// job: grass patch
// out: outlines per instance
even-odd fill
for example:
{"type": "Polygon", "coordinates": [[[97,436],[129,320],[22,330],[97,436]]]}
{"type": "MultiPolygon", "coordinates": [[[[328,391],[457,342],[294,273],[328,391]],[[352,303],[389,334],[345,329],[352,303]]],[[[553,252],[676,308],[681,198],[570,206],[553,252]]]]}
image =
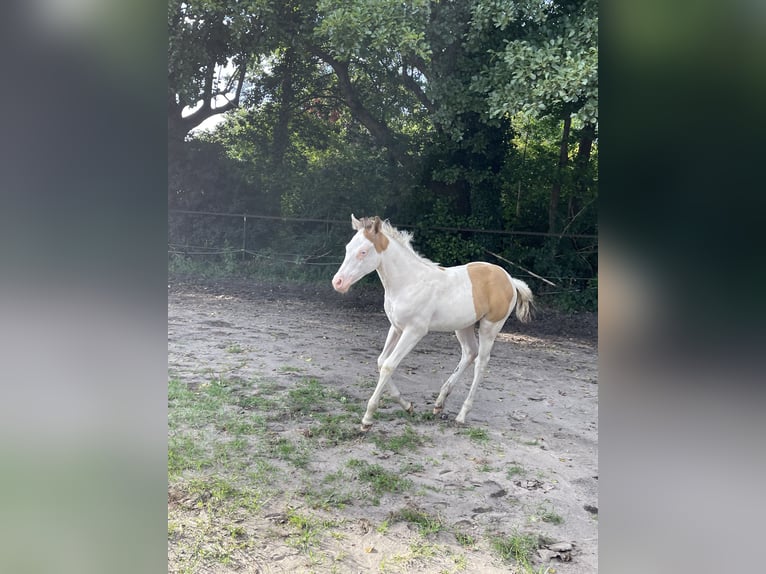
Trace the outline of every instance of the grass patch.
{"type": "Polygon", "coordinates": [[[288,405],[291,413],[302,413],[316,412],[326,410],[326,400],[329,395],[328,391],[315,379],[306,379],[288,391],[288,405]]]}
{"type": "Polygon", "coordinates": [[[215,503],[220,503],[235,498],[238,493],[238,489],[232,482],[220,477],[206,477],[192,479],[187,485],[186,490],[189,494],[198,495],[201,500],[209,500],[215,503]]]}
{"type": "Polygon", "coordinates": [[[497,552],[504,561],[518,564],[527,572],[532,571],[531,561],[539,545],[539,537],[533,534],[516,532],[508,536],[497,536],[492,538],[490,542],[494,551],[497,552]]]}
{"type": "MultiPolygon", "coordinates": [[[[416,564],[424,565],[435,558],[445,553],[445,549],[434,544],[421,540],[416,540],[409,545],[408,551],[402,554],[396,554],[388,558],[384,557],[381,561],[378,568],[380,572],[388,572],[389,561],[396,571],[401,571],[401,567],[415,567],[416,564]]],[[[405,571],[412,571],[413,568],[409,568],[405,571]]],[[[422,568],[414,568],[419,570],[422,568]]]]}
{"type": "Polygon", "coordinates": [[[421,510],[408,507],[405,507],[391,514],[389,519],[393,522],[405,521],[417,525],[419,533],[423,536],[436,533],[444,529],[443,522],[439,518],[421,510]]]}
{"type": "Polygon", "coordinates": [[[235,401],[231,386],[223,379],[214,379],[200,385],[195,391],[188,387],[185,383],[171,379],[168,383],[168,421],[170,429],[174,429],[184,426],[198,429],[218,422],[227,415],[226,411],[230,408],[235,401]]]}
{"type": "Polygon", "coordinates": [[[301,367],[287,366],[283,366],[278,369],[279,372],[286,373],[299,373],[305,371],[305,369],[301,367]]]}
{"type": "Polygon", "coordinates": [[[413,474],[425,471],[425,466],[420,463],[409,462],[405,462],[400,468],[401,474],[413,474]]]}
{"type": "Polygon", "coordinates": [[[322,487],[318,488],[308,487],[303,492],[304,499],[309,506],[314,509],[328,510],[333,509],[343,509],[348,505],[353,504],[354,498],[350,493],[346,493],[330,487],[322,487]]]}
{"type": "MultiPolygon", "coordinates": [[[[402,492],[412,487],[413,484],[411,480],[404,478],[398,473],[387,471],[379,465],[356,459],[352,459],[348,461],[347,466],[352,470],[359,481],[368,484],[371,488],[374,494],[379,495],[389,492],[402,492]]],[[[379,504],[379,501],[373,499],[373,503],[379,504]]]]}
{"type": "Polygon", "coordinates": [[[542,503],[537,506],[533,517],[534,521],[540,520],[541,521],[557,525],[563,523],[564,519],[558,514],[554,510],[550,503],[542,503]]]}
{"type": "Polygon", "coordinates": [[[483,444],[489,442],[490,438],[488,433],[486,429],[480,428],[469,428],[464,431],[460,434],[464,434],[468,437],[475,442],[483,444]]]}
{"type": "Polygon", "coordinates": [[[286,437],[274,437],[269,442],[269,454],[274,457],[287,462],[299,468],[304,469],[308,466],[309,458],[308,452],[305,448],[301,448],[286,437]]]}
{"type": "Polygon", "coordinates": [[[361,432],[359,429],[357,417],[355,415],[347,414],[331,415],[333,414],[321,414],[314,418],[319,423],[311,428],[312,435],[326,439],[332,444],[336,445],[343,442],[359,438],[361,432]]]}
{"type": "Polygon", "coordinates": [[[506,470],[506,475],[509,480],[516,476],[524,474],[524,468],[518,465],[513,465],[506,470]]]}
{"type": "Polygon", "coordinates": [[[411,451],[424,444],[424,438],[418,434],[408,425],[401,435],[394,436],[385,438],[377,435],[373,437],[373,442],[379,449],[392,451],[397,454],[405,450],[411,451]]]}
{"type": "Polygon", "coordinates": [[[180,475],[185,471],[190,470],[194,470],[199,471],[205,468],[212,466],[213,462],[208,456],[206,451],[194,437],[187,435],[178,434],[170,437],[168,445],[168,472],[169,476],[174,478],[180,475]]]}
{"type": "Polygon", "coordinates": [[[476,546],[477,541],[475,537],[466,533],[462,532],[455,532],[454,534],[457,541],[462,547],[467,548],[472,548],[476,546]]]}
{"type": "Polygon", "coordinates": [[[288,513],[287,522],[295,532],[290,539],[290,544],[306,552],[317,546],[324,532],[330,528],[336,526],[335,522],[324,520],[320,520],[315,517],[303,514],[291,509],[288,513]]]}

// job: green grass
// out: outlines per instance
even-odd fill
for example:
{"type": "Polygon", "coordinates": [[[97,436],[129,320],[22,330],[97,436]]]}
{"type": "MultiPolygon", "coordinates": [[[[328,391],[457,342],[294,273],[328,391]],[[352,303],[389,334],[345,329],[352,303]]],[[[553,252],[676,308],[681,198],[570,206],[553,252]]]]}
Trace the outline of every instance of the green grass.
{"type": "Polygon", "coordinates": [[[327,407],[326,402],[330,394],[318,380],[314,379],[308,379],[301,382],[293,388],[288,391],[288,407],[292,413],[297,413],[301,412],[305,413],[326,410],[327,407]]]}
{"type": "Polygon", "coordinates": [[[287,462],[300,469],[304,469],[308,466],[309,460],[309,456],[308,449],[303,445],[299,445],[295,443],[288,438],[284,437],[273,437],[269,442],[269,454],[276,458],[287,462]]]}
{"type": "Polygon", "coordinates": [[[194,437],[186,435],[174,435],[169,437],[168,448],[168,473],[170,477],[179,477],[184,471],[193,470],[199,471],[212,466],[213,462],[209,457],[206,451],[194,437]]]}
{"type": "Polygon", "coordinates": [[[476,545],[477,541],[475,537],[471,535],[461,532],[455,532],[454,534],[458,543],[463,547],[468,548],[472,548],[476,545]]]}
{"type": "Polygon", "coordinates": [[[418,509],[406,507],[395,512],[391,513],[389,520],[393,522],[404,521],[417,525],[419,533],[423,536],[436,533],[444,529],[444,526],[440,518],[418,509]]]}
{"type": "Polygon", "coordinates": [[[460,433],[466,435],[472,440],[478,443],[482,443],[483,444],[489,442],[490,438],[488,433],[486,429],[478,428],[469,428],[460,433]]]}
{"type": "Polygon", "coordinates": [[[491,539],[490,544],[494,551],[498,553],[503,560],[510,563],[515,563],[521,566],[525,572],[532,572],[532,568],[531,561],[539,545],[539,537],[534,534],[515,532],[507,536],[496,536],[491,539]]]}
{"type": "Polygon", "coordinates": [[[408,424],[405,428],[402,434],[389,437],[385,437],[378,435],[373,436],[373,442],[380,450],[388,450],[398,454],[404,451],[413,451],[424,444],[424,438],[417,434],[408,424]]]}
{"type": "MultiPolygon", "coordinates": [[[[339,572],[343,570],[342,558],[329,562],[321,547],[324,536],[334,535],[331,524],[312,515],[314,511],[337,513],[361,500],[376,506],[385,494],[402,495],[415,485],[407,475],[424,471],[424,462],[404,460],[390,468],[353,457],[332,474],[313,466],[317,451],[342,445],[367,448],[371,442],[378,451],[403,455],[420,449],[428,440],[416,431],[418,427],[410,418],[392,434],[363,435],[358,427],[364,405],[313,378],[294,379],[290,384],[273,380],[234,381],[213,375],[208,382],[187,384],[175,378],[168,381],[168,478],[173,494],[168,517],[168,542],[173,548],[176,570],[192,572],[221,567],[241,569],[249,547],[259,542],[248,527],[248,518],[270,505],[292,505],[298,500],[303,511],[290,510],[287,515],[288,543],[304,552],[313,568],[330,567],[339,572]],[[292,491],[285,490],[284,477],[290,475],[301,486],[292,491]]],[[[423,537],[447,528],[437,516],[406,508],[378,527],[382,533],[395,520],[413,523],[423,537]]],[[[406,552],[407,560],[427,560],[436,547],[419,541],[406,552]]],[[[440,463],[433,458],[428,464],[440,463]]]]}
{"type": "Polygon", "coordinates": [[[509,480],[516,476],[520,475],[524,473],[524,469],[522,466],[513,464],[515,465],[510,466],[506,471],[506,475],[509,480]]]}
{"type": "Polygon", "coordinates": [[[359,426],[358,416],[347,413],[337,414],[320,414],[314,417],[316,423],[311,428],[312,436],[325,439],[331,444],[336,445],[342,442],[358,439],[361,434],[359,426]]]}
{"type": "MultiPolygon", "coordinates": [[[[348,468],[352,470],[358,480],[369,485],[375,495],[379,495],[390,492],[402,492],[412,487],[412,481],[402,477],[399,473],[387,471],[379,465],[356,459],[352,459],[347,462],[348,468]]],[[[373,504],[377,501],[373,499],[373,504]]]]}
{"type": "Polygon", "coordinates": [[[535,508],[533,519],[557,525],[563,523],[564,519],[558,514],[554,510],[552,506],[548,501],[540,504],[535,508]]]}
{"type": "Polygon", "coordinates": [[[287,366],[287,365],[279,368],[278,371],[284,373],[299,373],[305,371],[305,369],[301,367],[287,366]]]}
{"type": "Polygon", "coordinates": [[[312,486],[307,486],[302,493],[304,499],[309,506],[314,509],[319,509],[327,511],[333,509],[343,509],[347,506],[353,504],[355,497],[350,493],[334,488],[326,486],[316,488],[312,486]]]}
{"type": "Polygon", "coordinates": [[[335,522],[327,520],[321,520],[313,516],[301,513],[296,510],[292,509],[288,511],[287,522],[292,529],[293,533],[289,540],[290,544],[300,549],[305,552],[309,552],[313,548],[317,547],[324,533],[330,528],[337,526],[335,522]]]}

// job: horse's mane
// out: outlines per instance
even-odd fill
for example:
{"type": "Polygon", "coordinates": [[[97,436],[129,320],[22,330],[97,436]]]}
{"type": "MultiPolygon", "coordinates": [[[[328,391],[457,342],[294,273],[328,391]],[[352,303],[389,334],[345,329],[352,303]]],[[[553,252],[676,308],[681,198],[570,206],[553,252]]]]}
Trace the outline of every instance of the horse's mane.
{"type": "Polygon", "coordinates": [[[438,266],[438,264],[424,257],[415,251],[411,243],[413,236],[411,232],[398,229],[392,226],[388,220],[382,221],[381,230],[386,236],[400,244],[415,255],[422,261],[433,266],[438,266]]]}

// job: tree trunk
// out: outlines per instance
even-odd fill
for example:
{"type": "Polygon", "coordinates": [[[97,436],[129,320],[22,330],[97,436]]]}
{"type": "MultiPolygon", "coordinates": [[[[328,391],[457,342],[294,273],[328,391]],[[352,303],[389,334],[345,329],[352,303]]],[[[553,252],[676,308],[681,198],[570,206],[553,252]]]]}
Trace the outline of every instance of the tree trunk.
{"type": "Polygon", "coordinates": [[[585,178],[585,174],[590,158],[593,142],[595,138],[595,126],[592,124],[587,124],[581,131],[577,155],[575,159],[575,172],[576,188],[579,194],[585,190],[586,183],[585,178]]]}
{"type": "Polygon", "coordinates": [[[289,125],[294,96],[293,76],[295,56],[293,48],[289,48],[286,52],[282,65],[281,91],[278,114],[274,132],[272,151],[272,159],[275,167],[281,167],[283,163],[284,154],[289,142],[289,125]]]}
{"type": "Polygon", "coordinates": [[[568,213],[570,220],[578,214],[583,204],[588,183],[587,174],[587,170],[590,158],[593,143],[595,136],[595,126],[592,124],[587,124],[579,133],[578,151],[574,161],[574,186],[575,192],[570,196],[568,213]]]}
{"type": "Polygon", "coordinates": [[[549,225],[548,232],[552,234],[557,233],[558,227],[558,219],[557,215],[564,171],[568,161],[568,142],[571,126],[571,115],[568,115],[564,120],[559,157],[556,174],[550,193],[549,212],[549,225]]]}

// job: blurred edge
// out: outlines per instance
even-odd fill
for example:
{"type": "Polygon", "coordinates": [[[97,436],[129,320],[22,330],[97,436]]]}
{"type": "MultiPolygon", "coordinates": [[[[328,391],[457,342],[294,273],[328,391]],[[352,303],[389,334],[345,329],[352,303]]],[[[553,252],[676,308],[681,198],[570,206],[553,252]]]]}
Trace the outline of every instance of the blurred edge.
{"type": "Polygon", "coordinates": [[[10,2],[5,3],[0,24],[0,59],[4,86],[0,100],[0,264],[0,309],[3,398],[0,404],[1,507],[0,572],[161,572],[166,566],[166,237],[165,6],[148,0],[129,2],[87,0],[10,2]]]}
{"type": "MultiPolygon", "coordinates": [[[[3,67],[0,238],[3,270],[0,281],[4,399],[2,403],[3,511],[0,570],[33,572],[150,571],[165,563],[165,315],[165,6],[144,0],[130,2],[6,2],[2,21],[3,67]]],[[[601,54],[602,275],[600,279],[601,396],[601,567],[610,572],[737,571],[752,569],[764,499],[762,348],[764,252],[759,241],[765,212],[761,162],[766,78],[763,73],[766,14],[763,2],[676,2],[611,0],[602,3],[601,54]]]]}
{"type": "Polygon", "coordinates": [[[599,310],[600,396],[600,566],[606,572],[635,573],[692,571],[699,574],[747,571],[754,567],[750,549],[760,546],[760,517],[766,508],[763,490],[766,468],[761,440],[766,430],[763,372],[765,340],[763,327],[765,258],[760,235],[766,221],[766,196],[762,173],[763,131],[766,126],[766,61],[766,4],[741,0],[729,3],[608,0],[602,3],[600,27],[600,119],[601,181],[599,310]]]}

